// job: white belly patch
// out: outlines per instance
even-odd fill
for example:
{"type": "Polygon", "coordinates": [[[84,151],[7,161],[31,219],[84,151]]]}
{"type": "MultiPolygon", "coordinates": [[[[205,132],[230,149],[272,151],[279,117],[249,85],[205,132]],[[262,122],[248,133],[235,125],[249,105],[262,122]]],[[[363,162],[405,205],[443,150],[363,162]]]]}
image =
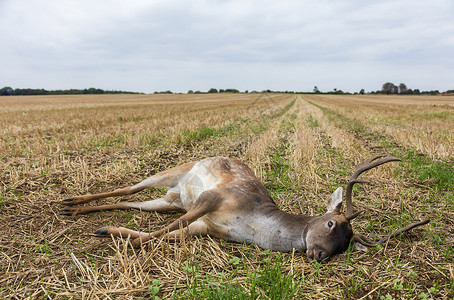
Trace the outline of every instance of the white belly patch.
{"type": "Polygon", "coordinates": [[[209,165],[204,161],[200,161],[180,180],[179,184],[180,194],[180,198],[183,205],[186,210],[193,206],[194,203],[200,195],[204,191],[216,188],[222,179],[217,177],[214,173],[210,171],[209,165]]]}

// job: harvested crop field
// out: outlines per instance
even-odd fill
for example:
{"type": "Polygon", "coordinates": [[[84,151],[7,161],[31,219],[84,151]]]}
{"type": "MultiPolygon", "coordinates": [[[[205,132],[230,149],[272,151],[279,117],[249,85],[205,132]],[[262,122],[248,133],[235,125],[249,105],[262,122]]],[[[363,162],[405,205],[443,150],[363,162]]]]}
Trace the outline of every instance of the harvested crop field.
{"type": "MultiPolygon", "coordinates": [[[[118,299],[155,298],[195,299],[204,298],[229,299],[341,299],[453,299],[454,292],[454,96],[424,96],[412,97],[269,94],[195,94],[191,95],[132,95],[0,97],[0,104],[0,269],[0,298],[23,299],[118,299]],[[350,249],[322,264],[309,260],[304,253],[279,253],[261,249],[254,245],[233,243],[208,237],[187,237],[175,242],[157,238],[138,249],[131,248],[128,239],[96,238],[93,233],[96,229],[109,225],[126,227],[143,231],[155,231],[176,219],[179,214],[141,212],[136,210],[99,212],[85,215],[61,216],[62,199],[72,196],[107,191],[137,183],[148,176],[186,162],[219,155],[237,157],[245,161],[263,182],[281,209],[293,213],[314,215],[325,213],[326,198],[339,186],[345,187],[356,164],[368,157],[387,153],[401,158],[403,162],[386,164],[361,176],[372,184],[357,186],[354,193],[354,208],[367,210],[352,222],[353,230],[376,240],[413,221],[431,218],[430,223],[388,241],[384,246],[361,252],[350,249]]],[[[165,189],[153,189],[129,196],[99,200],[95,204],[148,200],[161,197],[165,189]]]]}

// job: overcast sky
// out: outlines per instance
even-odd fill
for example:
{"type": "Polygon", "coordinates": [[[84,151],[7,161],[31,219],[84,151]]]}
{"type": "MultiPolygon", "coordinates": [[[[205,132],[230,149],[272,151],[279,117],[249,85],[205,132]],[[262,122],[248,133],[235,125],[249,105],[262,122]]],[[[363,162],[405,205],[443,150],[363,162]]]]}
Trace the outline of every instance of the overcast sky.
{"type": "Polygon", "coordinates": [[[363,88],[367,91],[379,90],[385,82],[404,83],[411,89],[446,91],[454,88],[454,0],[311,0],[247,1],[155,0],[0,0],[0,87],[60,89],[97,87],[102,89],[147,92],[170,90],[176,92],[186,92],[190,89],[204,91],[210,88],[234,88],[244,91],[271,89],[276,90],[312,91],[315,85],[322,91],[337,89],[354,92],[363,88]]]}

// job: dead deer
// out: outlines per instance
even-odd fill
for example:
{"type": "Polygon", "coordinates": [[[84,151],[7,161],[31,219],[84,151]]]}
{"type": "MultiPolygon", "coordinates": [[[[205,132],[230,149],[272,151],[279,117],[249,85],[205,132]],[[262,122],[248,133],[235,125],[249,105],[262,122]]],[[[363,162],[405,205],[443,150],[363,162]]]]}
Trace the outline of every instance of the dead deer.
{"type": "Polygon", "coordinates": [[[82,214],[101,210],[124,209],[132,208],[147,211],[182,211],[187,212],[169,225],[160,230],[150,233],[140,232],[120,227],[103,227],[94,232],[98,236],[131,237],[134,248],[153,238],[163,236],[174,239],[179,238],[181,234],[192,235],[209,235],[217,238],[257,244],[261,248],[285,252],[296,250],[306,250],[307,256],[320,262],[334,254],[344,252],[352,241],[371,247],[384,242],[395,235],[420,225],[427,224],[429,220],[421,221],[400,229],[376,243],[369,243],[364,236],[353,233],[350,221],[364,211],[353,212],[352,201],[352,189],[355,184],[363,182],[357,179],[360,174],[385,163],[401,160],[389,155],[367,159],[358,165],[346,188],[346,212],[342,215],[341,210],[343,202],[343,190],[340,186],[329,198],[327,204],[327,212],[321,216],[311,216],[290,214],[279,209],[264,186],[249,167],[236,158],[213,157],[196,162],[190,162],[156,174],[135,185],[98,194],[71,197],[63,200],[66,206],[60,212],[65,215],[82,214]],[[164,186],[170,188],[163,198],[138,203],[130,202],[122,202],[110,205],[90,206],[77,206],[98,199],[132,194],[147,188],[164,186]]]}

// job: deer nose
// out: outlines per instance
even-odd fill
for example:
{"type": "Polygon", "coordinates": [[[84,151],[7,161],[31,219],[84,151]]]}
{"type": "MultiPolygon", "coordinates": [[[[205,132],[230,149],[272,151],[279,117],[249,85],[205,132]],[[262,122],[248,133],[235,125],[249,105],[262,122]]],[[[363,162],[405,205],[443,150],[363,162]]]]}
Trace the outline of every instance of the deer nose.
{"type": "Polygon", "coordinates": [[[315,259],[319,262],[321,262],[327,257],[326,252],[325,252],[321,250],[317,251],[316,250],[316,255],[315,259]]]}
{"type": "Polygon", "coordinates": [[[318,261],[316,262],[321,262],[326,258],[328,257],[327,253],[325,251],[318,249],[308,249],[306,253],[309,258],[310,259],[318,261]]]}

